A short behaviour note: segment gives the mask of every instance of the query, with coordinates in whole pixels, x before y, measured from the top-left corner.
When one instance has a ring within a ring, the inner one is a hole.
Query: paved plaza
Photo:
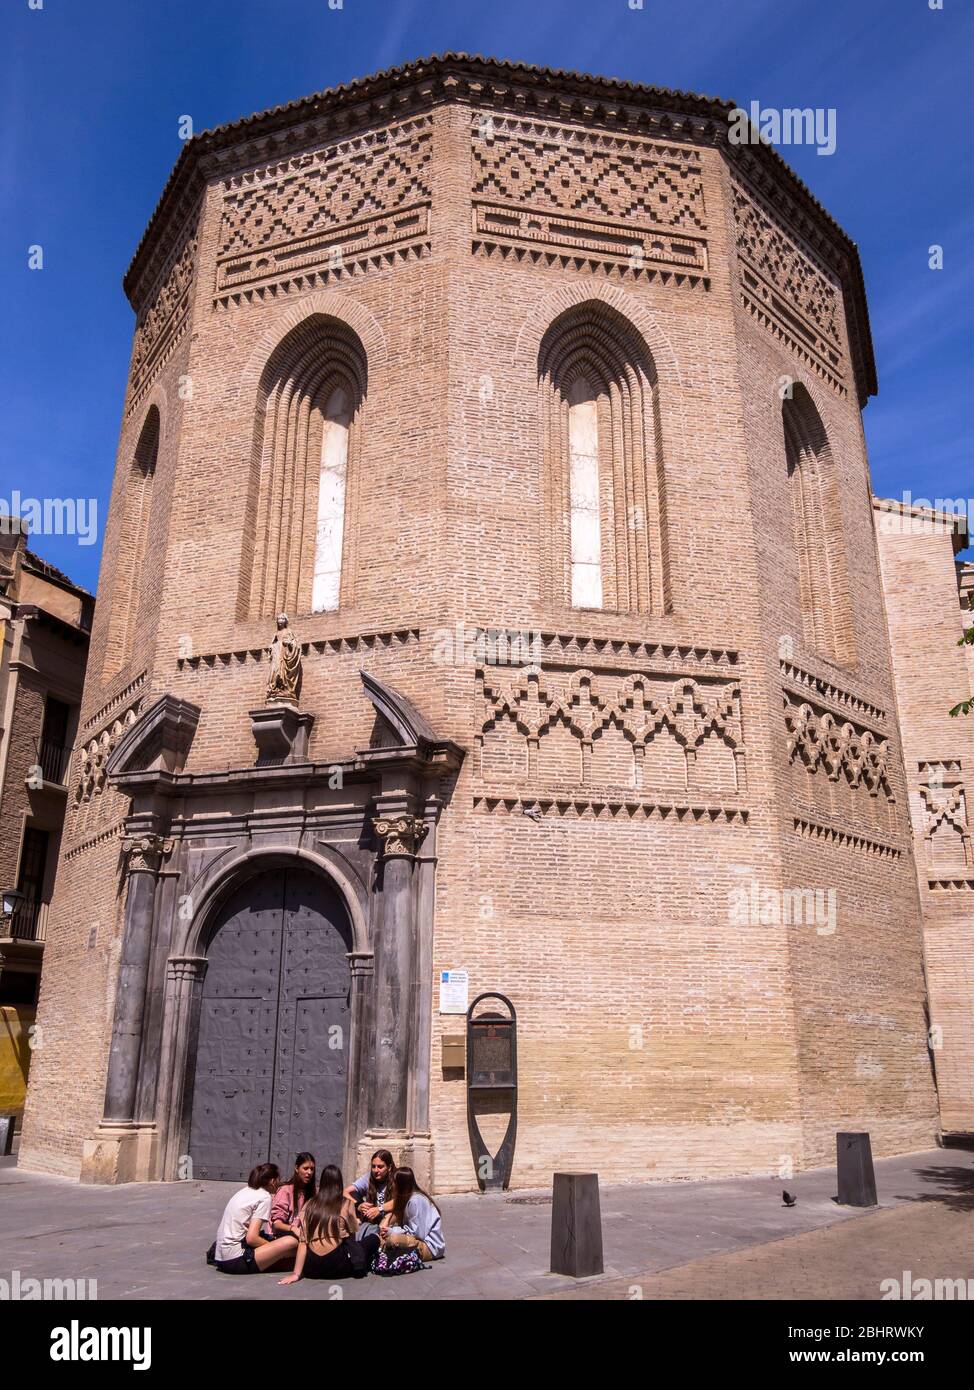
[[[974,1279],[974,1152],[947,1148],[876,1162],[879,1207],[866,1213],[835,1205],[835,1169],[810,1170],[787,1182],[799,1201],[789,1209],[781,1203],[781,1180],[765,1178],[605,1187],[601,1194],[606,1274],[579,1282],[549,1274],[550,1194],[523,1192],[485,1196],[441,1197],[448,1258],[426,1271],[395,1280],[369,1279],[341,1284],[342,1296],[351,1299],[431,1299],[628,1298],[879,1299],[881,1281],[911,1270],[913,1278]],[[233,1184],[196,1182],[97,1187],[21,1171],[13,1158],[0,1161],[0,1279],[17,1269],[21,1278],[95,1278],[98,1299],[309,1299],[332,1297],[335,1286],[308,1281],[284,1290],[272,1274],[235,1280],[206,1266],[203,1257]]]

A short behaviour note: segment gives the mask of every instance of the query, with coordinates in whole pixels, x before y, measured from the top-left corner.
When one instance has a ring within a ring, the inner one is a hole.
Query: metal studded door
[[[285,1169],[301,1149],[314,1153],[320,1167],[342,1161],[347,1078],[350,975],[345,953],[351,949],[351,935],[341,898],[320,878],[305,870],[288,871],[285,896],[282,971],[271,1134],[272,1157]]]
[[[311,1149],[321,1165],[340,1160],[343,1139],[348,1047],[349,973],[345,955],[352,941],[343,901],[325,881],[305,870],[288,869],[249,879],[223,906],[210,945],[202,998],[189,1151],[197,1178],[243,1180],[256,1162],[273,1160],[286,1170],[299,1149]]]

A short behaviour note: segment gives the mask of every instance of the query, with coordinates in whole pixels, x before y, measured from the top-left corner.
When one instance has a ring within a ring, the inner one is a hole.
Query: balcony
[[[47,740],[41,740],[37,752],[37,761],[42,773],[45,785],[62,787],[66,785],[66,777],[71,751],[70,746],[63,746]]]
[[[43,943],[45,939],[49,904],[27,898],[16,904],[11,915],[0,918],[0,938],[21,942]]]

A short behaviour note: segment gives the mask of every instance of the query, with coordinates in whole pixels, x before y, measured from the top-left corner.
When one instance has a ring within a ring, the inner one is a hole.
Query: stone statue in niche
[[[270,656],[270,673],[266,696],[269,701],[289,703],[297,705],[302,663],[300,642],[290,628],[287,614],[281,613],[277,619],[277,632],[269,648]]]

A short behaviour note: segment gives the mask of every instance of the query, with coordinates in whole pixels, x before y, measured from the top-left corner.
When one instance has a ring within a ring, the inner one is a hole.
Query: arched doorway
[[[344,901],[328,881],[304,867],[281,867],[250,878],[232,893],[218,912],[207,950],[208,963],[202,991],[189,1147],[194,1173],[198,1178],[244,1180],[255,1163],[271,1160],[288,1171],[296,1151],[314,1151],[320,1165],[341,1161],[344,1137],[349,1047],[350,974],[345,952],[352,950],[352,931]]]

